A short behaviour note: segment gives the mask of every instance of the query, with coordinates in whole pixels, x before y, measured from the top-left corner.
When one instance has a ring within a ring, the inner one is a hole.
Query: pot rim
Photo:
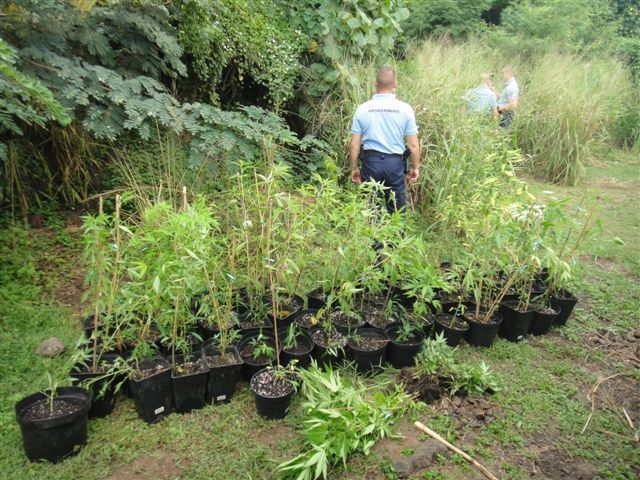
[[[22,399],[15,404],[15,413],[17,422],[22,426],[43,429],[49,429],[70,423],[80,416],[87,415],[92,403],[93,395],[92,391],[76,386],[71,386],[67,387],[58,387],[56,390],[57,394],[56,398],[72,398],[83,402],[81,406],[75,411],[59,416],[42,419],[26,419],[24,416],[25,411],[34,404],[47,398],[43,392],[37,392]]]

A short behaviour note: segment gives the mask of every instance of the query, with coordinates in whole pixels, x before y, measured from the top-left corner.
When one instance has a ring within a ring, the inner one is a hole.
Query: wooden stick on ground
[[[630,427],[632,431],[634,440],[636,443],[639,442],[639,438],[638,433],[635,428],[632,421],[627,412],[625,408],[623,406],[622,410],[626,419],[628,424]]]
[[[484,476],[491,480],[498,480],[498,478],[482,465],[470,456],[458,448],[453,445],[443,438],[437,433],[430,429],[420,422],[416,421],[414,424],[418,429],[426,433],[433,438],[438,441],[445,445],[447,448],[460,455],[469,462],[482,472]]]

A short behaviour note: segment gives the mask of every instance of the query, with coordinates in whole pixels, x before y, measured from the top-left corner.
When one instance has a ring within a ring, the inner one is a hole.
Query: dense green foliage
[[[433,114],[418,114],[421,123],[429,133],[430,152],[454,158],[451,126],[455,116],[441,115],[444,97],[453,109],[481,71],[498,70],[505,62],[517,65],[523,98],[514,147],[520,148],[532,172],[555,181],[576,182],[585,160],[608,144],[633,147],[640,136],[640,94],[629,85],[627,73],[610,57],[617,56],[637,70],[639,17],[635,3],[623,0],[590,2],[587,9],[574,2],[555,0],[458,2],[370,1],[305,0],[300,2],[232,0],[183,0],[165,5],[145,0],[127,0],[90,2],[17,0],[5,3],[0,18],[3,96],[9,99],[2,112],[2,201],[20,205],[23,211],[45,198],[70,203],[80,203],[94,190],[108,184],[115,187],[115,177],[94,174],[99,170],[113,172],[111,157],[126,158],[125,150],[157,149],[148,142],[163,142],[167,135],[179,139],[192,167],[216,177],[230,168],[236,159],[257,160],[264,142],[277,144],[276,156],[292,163],[303,177],[328,165],[344,166],[349,121],[355,106],[369,96],[372,68],[383,63],[396,63],[419,81],[405,82],[428,88],[404,98]],[[414,44],[431,35],[459,38],[477,35],[473,48],[447,48],[424,64]],[[424,102],[438,87],[422,83],[424,78],[436,79],[431,71],[453,74],[451,65],[457,70],[457,87]],[[487,26],[482,19],[490,15],[500,15],[499,25]],[[454,55],[471,55],[476,63],[461,65]],[[616,74],[608,86],[600,76],[607,68]],[[321,137],[330,148],[305,135],[309,133]],[[598,76],[594,81],[588,73],[593,64]],[[551,76],[547,64],[563,71]],[[492,134],[486,148],[498,143]],[[419,193],[418,202],[430,197]]]
[[[402,26],[407,36],[416,39],[422,39],[432,34],[444,34],[456,37],[475,32],[481,29],[483,24],[481,17],[483,12],[487,11],[493,4],[494,0],[440,0],[432,1],[408,0],[407,5],[411,12],[410,16],[403,22]]]
[[[69,124],[70,119],[64,108],[41,82],[20,72],[15,69],[16,57],[15,50],[0,38],[0,94],[3,99],[0,112],[0,136],[9,133],[22,136],[23,132],[19,123],[44,127],[49,120],[54,120],[63,125]],[[6,158],[6,146],[0,142],[0,158]]]
[[[280,106],[292,98],[295,91],[295,84],[300,72],[299,58],[303,47],[303,37],[299,30],[294,30],[291,23],[280,6],[281,2],[234,0],[221,1],[184,0],[179,2],[179,12],[177,18],[179,25],[179,41],[193,60],[192,67],[200,82],[199,90],[214,103],[230,104],[235,101],[266,102]],[[242,95],[243,89],[257,86],[264,88],[265,94],[259,90]]]

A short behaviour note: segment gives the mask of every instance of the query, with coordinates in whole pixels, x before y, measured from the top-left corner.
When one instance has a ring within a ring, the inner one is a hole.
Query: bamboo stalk
[[[418,429],[426,433],[433,438],[446,446],[447,448],[460,455],[466,460],[474,466],[487,478],[491,480],[498,480],[498,478],[494,475],[485,467],[466,453],[450,443],[443,438],[441,436],[417,420],[414,424]]]
[[[93,342],[92,365],[92,371],[97,372],[97,349],[98,327],[98,319],[100,304],[102,293],[102,283],[104,254],[102,241],[100,235],[98,238],[97,252],[98,256],[97,267],[98,272],[97,291],[93,320]],[[103,197],[99,196],[99,216],[102,217],[104,208],[103,205]]]

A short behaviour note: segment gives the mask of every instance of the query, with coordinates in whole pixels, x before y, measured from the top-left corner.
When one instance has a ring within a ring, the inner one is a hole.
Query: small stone
[[[457,407],[459,407],[462,401],[462,399],[458,396],[457,395],[452,398],[452,403]]]
[[[489,424],[494,421],[494,417],[490,415],[486,415],[484,419],[485,424]]]
[[[63,342],[59,338],[55,337],[50,337],[40,343],[35,352],[40,356],[47,358],[55,357],[61,353],[65,350],[65,346]]]
[[[636,331],[633,334],[636,339],[640,339],[640,330]]]

